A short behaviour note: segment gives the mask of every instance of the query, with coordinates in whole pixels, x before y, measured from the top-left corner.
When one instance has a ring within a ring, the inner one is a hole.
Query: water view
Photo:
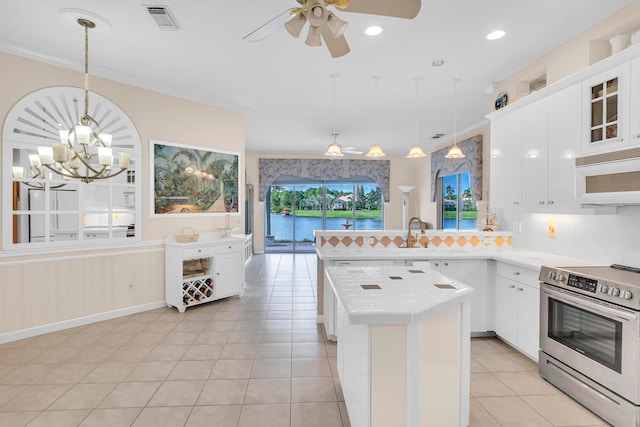
[[[322,229],[322,218],[297,216],[295,218],[291,215],[283,215],[271,213],[271,235],[273,235],[275,241],[291,241],[293,237],[293,228],[295,219],[295,236],[297,242],[310,241],[314,240],[313,230]],[[355,226],[357,230],[374,229],[383,229],[382,219],[378,218],[368,219],[370,218],[362,219],[357,218]],[[345,223],[345,218],[327,218],[327,229],[332,230],[345,230],[345,227],[341,225]],[[353,224],[352,219],[348,223]],[[348,230],[354,230],[353,226]]]

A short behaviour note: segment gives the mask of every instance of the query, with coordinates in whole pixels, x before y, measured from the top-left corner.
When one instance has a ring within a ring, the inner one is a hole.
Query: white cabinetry
[[[502,262],[498,262],[495,286],[494,313],[494,327],[497,335],[533,359],[538,360],[539,338],[539,293],[538,272]]]
[[[522,110],[516,110],[510,113],[491,119],[491,144],[490,193],[491,209],[511,209],[520,207],[522,194],[521,179],[521,164]]]
[[[490,311],[488,293],[488,280],[487,261],[483,259],[468,260],[454,259],[446,260],[429,260],[433,269],[474,288],[474,292],[471,295],[471,333],[485,333],[491,329],[489,315]]]
[[[234,295],[241,295],[244,290],[243,240],[235,238],[223,239],[215,239],[202,232],[200,241],[189,243],[177,243],[172,235],[168,238],[165,245],[165,298],[167,305],[176,307],[180,312],[184,312],[187,307]]]
[[[583,101],[583,110],[582,153],[589,153],[614,150],[629,146],[629,134],[630,90],[629,77],[631,66],[628,61],[584,80],[582,85]]]
[[[551,95],[523,108],[522,169],[522,188],[523,208],[528,212],[545,212],[566,213],[578,211],[582,209],[575,199],[575,158],[580,150],[580,135],[581,117],[580,113],[581,91],[580,85],[576,84]]]

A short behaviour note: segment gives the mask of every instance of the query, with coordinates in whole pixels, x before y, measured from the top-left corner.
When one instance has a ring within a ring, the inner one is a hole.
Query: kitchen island
[[[469,298],[474,289],[425,266],[339,267],[326,267],[326,283],[330,285],[337,298],[337,326],[338,331],[337,366],[351,425],[355,427],[385,426],[467,426],[469,419],[470,309]]]

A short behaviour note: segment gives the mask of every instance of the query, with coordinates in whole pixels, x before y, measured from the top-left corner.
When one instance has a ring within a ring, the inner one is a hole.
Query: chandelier
[[[76,21],[85,29],[85,58],[84,113],[78,123],[74,125],[68,130],[60,130],[60,142],[54,143],[50,146],[38,146],[38,158],[42,166],[67,179],[74,178],[86,183],[96,180],[110,178],[120,174],[128,168],[131,156],[129,152],[118,152],[118,170],[113,169],[112,135],[103,133],[100,124],[92,117],[88,113],[89,76],[88,71],[88,30],[95,27],[95,22],[80,18]]]

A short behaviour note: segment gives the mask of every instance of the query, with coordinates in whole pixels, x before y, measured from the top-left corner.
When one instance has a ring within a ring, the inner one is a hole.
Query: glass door
[[[295,211],[294,207],[295,195],[295,186],[291,185],[275,185],[270,188],[268,196],[268,203],[265,204],[265,252],[289,252],[293,251],[293,245],[295,238]]]
[[[360,230],[378,230],[383,228],[382,192],[376,184],[362,183],[354,185],[355,200],[354,207],[354,228]]]

